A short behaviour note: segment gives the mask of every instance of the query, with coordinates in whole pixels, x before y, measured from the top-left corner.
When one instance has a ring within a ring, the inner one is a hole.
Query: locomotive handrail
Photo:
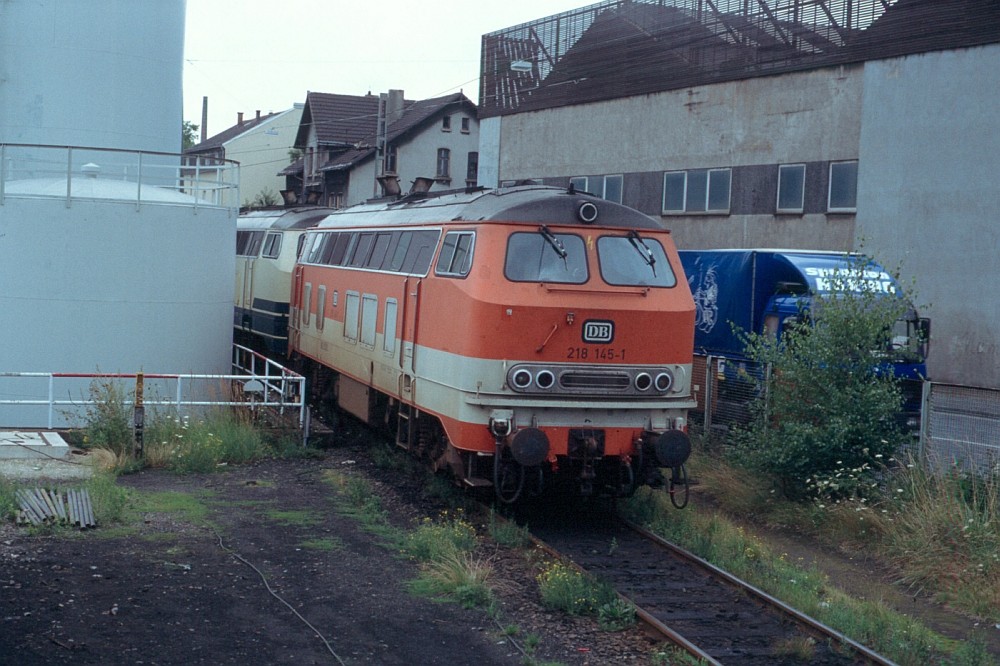
[[[616,295],[622,295],[647,296],[651,290],[648,287],[636,288],[623,287],[611,289],[575,288],[561,285],[556,286],[552,283],[541,282],[538,284],[550,292],[561,292],[585,294]]]

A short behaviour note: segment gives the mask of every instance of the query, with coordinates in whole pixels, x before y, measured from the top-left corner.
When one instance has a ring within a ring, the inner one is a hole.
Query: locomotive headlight
[[[673,384],[673,374],[668,370],[658,373],[655,379],[655,387],[658,392],[664,393],[668,391]]]
[[[511,380],[515,388],[520,389],[524,389],[530,386],[532,382],[532,375],[527,369],[520,369],[513,373]]]
[[[648,391],[653,384],[653,380],[649,373],[641,372],[634,377],[634,385],[637,390],[643,392]]]
[[[535,382],[538,387],[542,389],[548,389],[552,387],[555,381],[555,376],[550,370],[540,370],[535,376]]]

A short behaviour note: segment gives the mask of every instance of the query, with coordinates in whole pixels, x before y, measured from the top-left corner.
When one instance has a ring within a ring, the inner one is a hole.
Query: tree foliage
[[[198,134],[199,126],[189,121],[182,121],[182,149],[185,150],[197,144],[198,142]]]
[[[752,407],[753,417],[747,429],[736,436],[741,457],[751,467],[775,476],[786,496],[801,499],[820,487],[828,494],[857,492],[857,471],[878,468],[906,441],[897,418],[902,405],[901,390],[889,364],[892,325],[908,308],[904,299],[881,293],[864,281],[838,278],[830,295],[814,298],[811,310],[799,312],[799,323],[784,330],[780,338],[752,333],[744,335],[748,357],[770,369],[760,382],[757,400]],[[865,268],[859,261],[852,265],[852,272]],[[854,488],[846,486],[847,477],[853,479]]]
[[[282,203],[282,198],[272,190],[268,188],[264,188],[254,196],[254,198],[244,204],[244,208],[249,209],[258,209],[272,206],[276,206]]]

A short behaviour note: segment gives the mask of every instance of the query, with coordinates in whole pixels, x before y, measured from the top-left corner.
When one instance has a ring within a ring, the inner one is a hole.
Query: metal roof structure
[[[943,49],[965,47],[1000,42],[1000,4],[994,0],[609,0],[483,35],[479,106],[481,118],[651,93],[687,87]]]

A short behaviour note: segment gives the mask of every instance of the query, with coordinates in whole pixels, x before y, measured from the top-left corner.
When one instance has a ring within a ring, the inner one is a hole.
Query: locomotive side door
[[[298,349],[300,342],[300,317],[302,298],[302,279],[303,267],[297,264],[293,271],[288,328],[289,342],[288,351],[289,355],[293,349]]]
[[[400,333],[399,365],[401,372],[399,392],[403,400],[414,400],[415,383],[414,378],[415,347],[417,343],[417,326],[419,318],[419,305],[422,282],[421,277],[406,277],[403,286],[403,302],[402,325]]]
[[[246,331],[250,331],[252,327],[252,323],[254,268],[256,261],[255,257],[249,256],[245,258],[243,267],[242,286],[242,293],[240,306],[243,314],[241,324],[241,328]]]

